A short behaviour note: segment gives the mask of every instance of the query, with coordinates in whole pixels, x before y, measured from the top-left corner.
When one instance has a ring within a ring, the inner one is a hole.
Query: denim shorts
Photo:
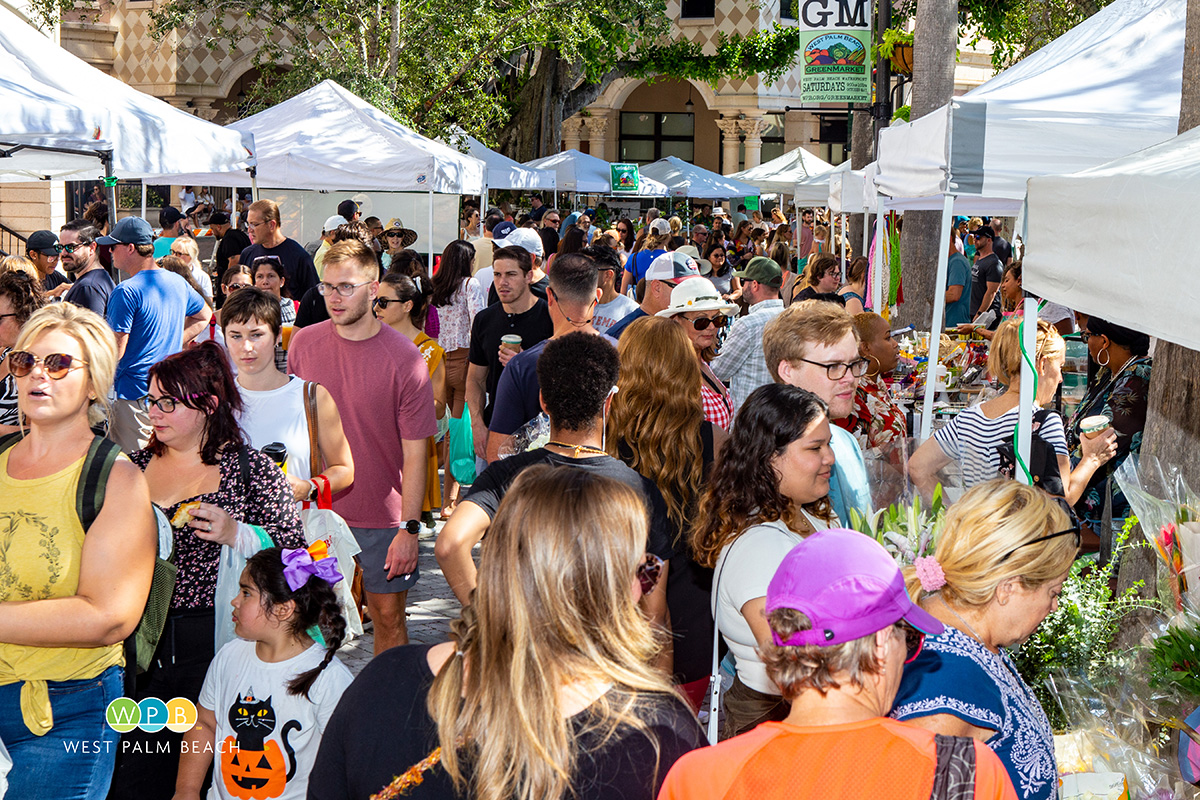
[[[106,709],[113,700],[122,695],[124,667],[111,666],[95,678],[49,682],[48,687],[54,726],[45,736],[35,736],[24,724],[20,707],[21,682],[0,686],[0,737],[14,762],[8,777],[8,797],[24,800],[102,800],[108,792],[119,747],[119,734],[106,723]]]

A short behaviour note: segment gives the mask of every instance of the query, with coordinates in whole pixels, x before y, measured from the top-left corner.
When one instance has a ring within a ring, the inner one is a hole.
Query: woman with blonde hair
[[[198,291],[208,302],[211,308],[213,295],[212,278],[204,269],[200,259],[198,242],[189,236],[181,236],[174,239],[171,243],[169,255],[179,259],[188,269],[198,287]]]
[[[667,600],[673,631],[673,668],[669,661],[666,666],[692,705],[698,709],[708,685],[712,621],[708,608],[713,570],[697,565],[681,535],[694,513],[705,478],[728,435],[704,418],[700,394],[693,389],[700,383],[700,369],[688,336],[672,321],[650,316],[633,321],[622,335],[618,349],[621,365],[618,393],[613,397],[608,416],[608,450],[656,485],[666,502],[671,539],[680,555],[672,559],[667,580]]]
[[[372,660],[343,696],[325,731],[309,785],[310,799],[398,795],[417,785],[413,797],[470,797],[476,800],[537,800],[623,798],[652,800],[671,765],[683,754],[704,743],[693,713],[650,664],[663,644],[637,607],[637,599],[656,582],[657,560],[647,557],[647,520],[643,498],[620,482],[577,469],[539,465],[522,470],[508,490],[488,531],[472,601],[451,626],[450,643],[395,647]]]
[[[1011,443],[1019,412],[1021,365],[1020,322],[1006,321],[997,329],[988,357],[988,371],[1007,389],[1000,396],[963,410],[917,449],[907,463],[913,484],[928,498],[937,484],[937,473],[954,460],[961,463],[963,484],[967,488],[997,476],[1001,466],[1001,446]],[[1048,409],[1034,411],[1033,426],[1035,444],[1045,455],[1044,459],[1031,458],[1035,482],[1051,494],[1064,497],[1072,504],[1077,502],[1092,475],[1115,454],[1116,433],[1110,429],[1081,443],[1083,456],[1072,471],[1062,418],[1056,413]],[[1060,334],[1044,320],[1038,320],[1034,357],[1037,376],[1035,405],[1045,407],[1051,402],[1062,379],[1062,368],[1065,361],[1065,343]]]
[[[23,271],[16,270],[5,272],[0,270],[0,435],[12,433],[19,430],[18,390],[15,377],[6,358],[20,335],[22,327],[44,303],[41,279],[33,277]]]
[[[10,796],[24,798],[104,798],[108,791],[116,759],[118,734],[104,723],[107,706],[123,693],[125,656],[122,641],[134,631],[147,601],[155,557],[155,525],[146,480],[112,442],[94,435],[91,427],[103,420],[117,364],[116,341],[103,317],[70,303],[57,303],[32,314],[5,360],[17,384],[24,430],[0,440],[0,508],[10,543],[0,553],[0,610],[0,735],[14,764],[7,777]],[[76,748],[79,741],[94,742],[94,747]],[[77,509],[77,496],[88,500]]]
[[[788,552],[814,531],[839,526],[828,497],[834,460],[827,405],[814,394],[792,385],[771,383],[754,390],[739,411],[729,440],[720,453],[702,496],[690,537],[691,549],[699,566],[715,568],[710,608],[720,633],[734,656],[736,675],[733,686],[724,694],[725,738],[747,731],[762,722],[786,718],[789,709],[777,685],[767,676],[759,650],[772,641],[763,611],[768,581]]]
[[[25,273],[36,280],[39,286],[39,292],[41,286],[42,278],[35,265],[27,257],[18,255],[9,255],[0,258],[0,273],[4,272],[17,271]]]
[[[683,229],[683,223],[680,217],[675,214],[668,219],[668,223],[670,230],[671,237],[681,236]]]
[[[1057,795],[1058,780],[1051,727],[1036,697],[1018,673],[1006,649],[1025,641],[1058,604],[1058,598],[1080,544],[1080,533],[1058,501],[1039,490],[1016,481],[999,479],[976,485],[949,509],[933,556],[920,558],[904,572],[909,592],[921,607],[946,626],[943,634],[926,638],[924,651],[906,668],[891,716],[942,734],[973,737],[986,743],[1000,757],[1021,800],[1049,800]]]

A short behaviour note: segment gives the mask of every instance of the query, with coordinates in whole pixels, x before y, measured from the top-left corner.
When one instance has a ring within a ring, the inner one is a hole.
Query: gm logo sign
[[[177,697],[165,702],[157,698],[150,697],[138,702],[126,697],[120,697],[110,703],[106,711],[106,722],[114,730],[120,733],[127,733],[137,728],[148,733],[156,733],[165,728],[173,732],[180,733],[191,730],[197,722],[197,709],[193,702],[187,698]]]

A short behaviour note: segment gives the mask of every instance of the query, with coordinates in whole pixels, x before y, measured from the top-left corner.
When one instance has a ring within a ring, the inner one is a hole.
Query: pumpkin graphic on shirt
[[[239,695],[228,711],[228,721],[236,735],[226,737],[221,750],[221,776],[228,794],[241,800],[267,800],[281,796],[296,772],[295,752],[288,740],[289,734],[302,728],[298,721],[290,720],[283,726],[280,737],[287,752],[286,760],[277,741],[267,738],[275,729],[277,721],[270,697],[257,699],[252,688],[244,695]]]

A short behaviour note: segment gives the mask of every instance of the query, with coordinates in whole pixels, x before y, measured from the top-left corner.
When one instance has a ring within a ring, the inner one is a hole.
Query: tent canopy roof
[[[524,166],[539,169],[553,170],[557,176],[557,187],[559,191],[571,191],[587,194],[611,195],[611,163],[574,149],[569,149],[552,155],[526,162]],[[638,193],[619,193],[622,195],[664,197],[670,194],[668,187],[642,173]]]
[[[641,167],[640,171],[642,175],[659,181],[667,186],[673,196],[709,199],[723,199],[737,197],[757,196],[760,190],[755,186],[696,166],[673,156],[669,156]]]
[[[459,129],[455,133],[462,138],[467,147],[467,154],[484,162],[486,166],[486,184],[489,189],[524,190],[540,190],[553,191],[556,187],[556,176],[553,171],[532,169],[488,147]]]
[[[26,181],[48,178],[68,180],[95,180],[104,173],[97,152],[112,150],[114,173],[119,177],[135,177],[172,170],[243,171],[253,163],[252,140],[201,119],[135,89],[89,65],[57,45],[8,8],[0,4],[0,128],[0,150],[10,151],[13,145],[57,148],[71,153],[23,148],[0,160],[0,181]]]
[[[797,183],[829,171],[834,167],[802,147],[798,147],[770,161],[734,174],[728,177],[756,186],[763,192],[787,193],[793,191]]]
[[[435,192],[457,194],[478,194],[482,189],[485,166],[482,161],[414,132],[330,79],[257,114],[229,125],[230,130],[252,133],[258,148],[257,183],[263,188],[350,191]],[[184,175],[162,175],[177,184],[245,186],[248,182],[246,175]]]

